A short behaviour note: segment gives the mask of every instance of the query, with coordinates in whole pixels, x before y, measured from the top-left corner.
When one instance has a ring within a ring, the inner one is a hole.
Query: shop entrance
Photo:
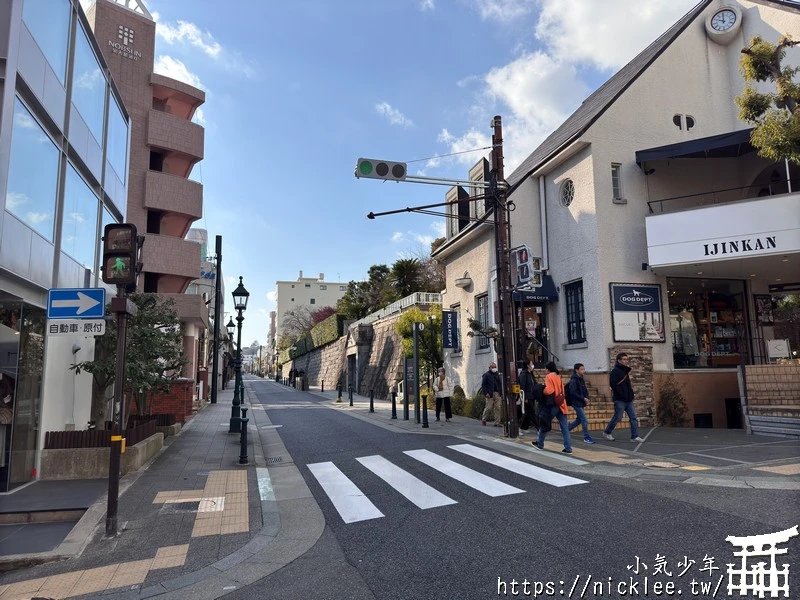
[[[515,328],[516,356],[519,361],[533,360],[536,368],[542,368],[551,359],[549,349],[548,330],[546,322],[546,315],[545,306],[540,303],[527,303],[523,301],[516,304],[515,317]]]

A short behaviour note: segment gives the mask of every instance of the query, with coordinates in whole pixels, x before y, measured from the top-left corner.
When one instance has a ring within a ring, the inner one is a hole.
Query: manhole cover
[[[658,461],[654,462],[647,462],[643,465],[647,467],[662,468],[678,468],[681,466],[679,464],[663,461]]]
[[[163,514],[169,514],[193,512],[198,512],[199,501],[188,501],[186,502],[173,502],[165,503],[160,512]]]
[[[270,464],[281,463],[282,461],[282,457],[278,456],[279,457],[271,457],[267,458],[267,463]]]

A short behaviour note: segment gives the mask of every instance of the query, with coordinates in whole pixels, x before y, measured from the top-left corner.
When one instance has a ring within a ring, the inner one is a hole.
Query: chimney
[[[300,269],[299,274],[298,280],[302,279],[303,277],[303,271],[301,270]]]
[[[319,275],[319,279],[320,281],[324,281],[324,273],[320,273]]]

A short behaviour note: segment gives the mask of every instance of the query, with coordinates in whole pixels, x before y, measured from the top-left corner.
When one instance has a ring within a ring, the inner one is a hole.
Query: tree
[[[403,312],[395,324],[395,332],[402,337],[403,357],[413,357],[413,323],[424,323],[425,329],[417,334],[418,342],[418,352],[420,364],[425,372],[432,376],[436,369],[442,362],[442,305],[432,305],[427,313],[422,312],[417,305]],[[427,320],[429,316],[433,317],[432,321]]]
[[[368,290],[368,286],[367,282],[349,281],[344,296],[337,301],[336,312],[342,315],[347,319],[354,320],[362,319],[369,314]]]
[[[308,305],[300,305],[286,311],[282,319],[281,325],[283,333],[295,339],[300,337],[309,330],[313,325],[311,310]]]
[[[393,286],[390,268],[384,264],[370,266],[368,273],[368,277],[366,295],[367,302],[369,306],[369,313],[377,311],[400,298]]]
[[[400,298],[405,297],[415,292],[420,291],[420,283],[422,279],[422,267],[419,261],[415,258],[403,258],[396,261],[393,265],[391,271],[391,277],[393,285]]]
[[[787,49],[800,43],[785,35],[774,45],[758,36],[752,38],[749,47],[742,49],[741,70],[746,83],[744,92],[734,99],[740,110],[739,118],[755,125],[750,142],[759,150],[758,155],[776,161],[787,159],[800,165],[800,83],[794,80],[800,68],[782,65]],[[752,84],[767,81],[775,85],[775,92],[759,93]]]
[[[420,291],[437,292],[443,290],[446,286],[445,267],[431,256],[445,241],[444,236],[436,239],[431,243],[430,254],[417,256],[421,266]]]
[[[334,314],[336,314],[336,311],[333,307],[327,306],[311,311],[311,319],[313,324],[312,327],[325,320]]]
[[[125,365],[125,389],[133,392],[138,414],[143,415],[153,409],[146,406],[147,397],[155,393],[168,391],[170,382],[180,377],[186,361],[183,356],[183,334],[180,321],[174,309],[174,301],[152,294],[132,294],[129,299],[137,306],[137,314],[129,318],[127,331]],[[94,360],[78,363],[70,367],[78,373],[85,370],[93,375],[91,419],[99,426],[103,426],[107,418],[107,389],[115,383],[117,327],[114,319],[108,325],[104,335],[96,339]]]

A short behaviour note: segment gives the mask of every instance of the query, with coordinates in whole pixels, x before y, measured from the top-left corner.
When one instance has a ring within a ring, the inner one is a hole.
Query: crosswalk
[[[320,462],[306,465],[316,479],[345,523],[351,523],[384,517],[384,513],[332,462]],[[456,504],[457,502],[379,454],[355,458],[359,463],[416,506],[422,510]],[[525,493],[525,490],[513,486],[475,470],[447,457],[425,449],[417,449],[402,452],[407,456],[460,483],[488,496],[495,497]],[[506,471],[555,487],[563,487],[587,483],[583,480],[549,470],[470,444],[459,444],[446,446],[460,455],[468,456]]]

